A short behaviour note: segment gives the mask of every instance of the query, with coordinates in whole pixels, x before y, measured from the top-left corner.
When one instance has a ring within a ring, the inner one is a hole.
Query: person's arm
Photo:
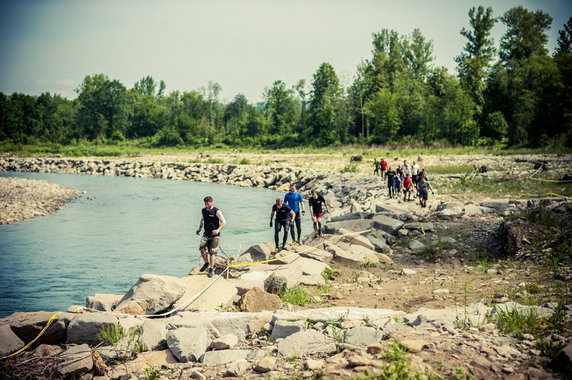
[[[196,232],[197,235],[199,235],[204,224],[204,217],[201,217],[199,225],[199,227]]]
[[[303,199],[303,198],[300,194],[299,199],[299,203],[303,214],[305,214],[305,209]]]
[[[270,227],[272,227],[273,223],[273,221],[272,223],[275,212],[273,207],[270,215]]]
[[[309,200],[309,206],[310,216],[314,215],[313,207],[311,202]]]
[[[220,222],[219,224],[219,228],[216,229],[212,231],[212,235],[215,236],[219,234],[226,224],[226,221],[221,211],[219,209],[216,214],[216,215]]]
[[[329,207],[326,201],[324,199],[322,202],[325,207],[326,212],[329,213],[330,213]]]

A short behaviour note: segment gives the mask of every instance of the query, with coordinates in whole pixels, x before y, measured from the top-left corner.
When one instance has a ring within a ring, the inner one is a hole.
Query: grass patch
[[[321,274],[325,281],[332,281],[341,274],[339,270],[332,268],[325,268],[322,272]]]
[[[101,329],[96,335],[97,339],[106,345],[111,346],[112,356],[102,355],[109,363],[114,364],[120,362],[124,362],[132,359],[139,353],[147,350],[147,348],[141,340],[141,330],[137,329],[130,331],[126,331],[121,325],[110,325]]]
[[[300,286],[293,286],[295,287],[285,289],[278,294],[283,301],[301,306],[304,306],[312,302],[311,296],[305,289]]]
[[[359,168],[357,164],[353,163],[347,164],[344,168],[340,169],[340,173],[355,173],[359,172]]]

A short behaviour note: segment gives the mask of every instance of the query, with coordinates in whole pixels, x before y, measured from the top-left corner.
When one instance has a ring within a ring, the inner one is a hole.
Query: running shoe
[[[206,263],[200,268],[200,272],[204,272],[208,267],[208,263]]]
[[[208,277],[212,277],[214,272],[214,269],[212,268],[210,268],[208,272]]]

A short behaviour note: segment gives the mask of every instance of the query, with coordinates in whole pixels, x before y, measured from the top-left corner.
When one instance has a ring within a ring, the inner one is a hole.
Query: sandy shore
[[[51,214],[57,211],[67,202],[81,193],[80,191],[64,187],[47,181],[39,180],[33,180],[18,178],[0,178],[0,224],[12,223],[35,217],[44,216]]]

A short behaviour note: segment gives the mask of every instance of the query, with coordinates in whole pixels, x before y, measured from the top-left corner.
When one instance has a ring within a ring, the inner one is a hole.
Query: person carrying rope
[[[205,263],[200,270],[201,273],[208,269],[208,277],[212,277],[213,275],[215,263],[215,259],[220,243],[220,232],[226,224],[225,218],[220,210],[214,206],[212,197],[208,196],[204,198],[205,207],[202,210],[202,216],[200,220],[199,228],[197,229],[196,234],[199,235],[204,225],[204,232],[200,244],[200,253]]]

